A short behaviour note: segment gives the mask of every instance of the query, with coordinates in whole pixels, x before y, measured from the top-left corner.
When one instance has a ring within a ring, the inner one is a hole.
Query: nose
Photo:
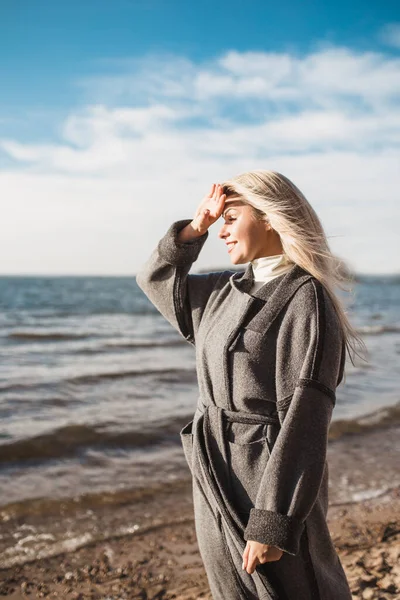
[[[225,228],[225,222],[220,229],[218,233],[218,237],[222,239],[226,238],[228,234],[228,233]]]

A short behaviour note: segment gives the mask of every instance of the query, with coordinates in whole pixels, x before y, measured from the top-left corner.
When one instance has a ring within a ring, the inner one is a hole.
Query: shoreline
[[[141,488],[135,486],[135,481],[147,487],[156,486],[163,471],[167,474],[163,481],[179,481],[187,468],[178,431],[193,418],[193,412],[183,417],[175,417],[167,433],[168,439],[159,444],[152,438],[154,443],[140,447],[122,445],[124,456],[119,463],[118,453],[113,457],[113,449],[100,444],[93,449],[90,444],[86,447],[82,440],[83,456],[48,456],[46,460],[38,459],[39,454],[32,451],[28,460],[13,460],[13,446],[22,445],[27,451],[31,442],[41,448],[44,436],[7,444],[0,444],[0,462],[4,468],[0,483],[0,524],[5,515],[11,518],[22,518],[31,512],[38,513],[41,505],[44,512],[58,503],[65,505],[86,502],[87,506],[96,508],[106,497],[110,503],[112,497],[119,504],[119,493],[123,497],[129,494],[133,497]],[[328,461],[332,467],[330,471],[333,483],[330,492],[335,502],[344,500],[339,479],[345,471],[351,480],[365,457],[356,449],[363,447],[371,467],[383,477],[379,483],[364,461],[365,475],[358,476],[354,488],[355,493],[364,491],[369,482],[373,482],[378,492],[400,484],[399,472],[397,466],[400,459],[400,452],[396,448],[396,439],[400,431],[400,402],[376,409],[357,418],[332,420],[328,434]],[[91,485],[83,476],[74,490],[68,481],[75,478],[75,472],[86,468],[92,466],[93,473],[101,467],[101,484]],[[135,435],[131,432],[124,432],[124,441]],[[348,462],[348,451],[351,447],[351,466]],[[46,496],[37,496],[38,489],[45,492]],[[73,440],[64,440],[65,444],[73,444]],[[114,437],[114,442],[118,448],[118,439]],[[119,478],[114,477],[117,469]],[[8,468],[11,475],[7,475]]]
[[[103,541],[95,541],[75,550],[0,570],[0,595],[11,600],[20,600],[27,597],[68,598],[75,600],[119,600],[132,598],[190,600],[201,598],[212,600],[196,541],[193,515],[191,479],[143,495],[134,503],[128,501],[118,506],[103,506],[97,516],[104,532],[113,526],[115,510],[132,531],[119,536],[117,532]],[[397,598],[400,590],[400,486],[376,498],[330,506],[328,512],[328,526],[351,587],[354,598],[365,600]],[[38,526],[38,517],[32,517],[25,524],[26,528]],[[46,517],[54,523],[57,519],[56,515]]]

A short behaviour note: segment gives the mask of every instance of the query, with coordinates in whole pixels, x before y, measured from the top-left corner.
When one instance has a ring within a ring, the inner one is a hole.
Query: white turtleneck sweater
[[[254,282],[252,287],[250,290],[250,294],[252,294],[267,282],[287,272],[293,267],[294,263],[290,261],[286,254],[277,254],[279,255],[267,256],[258,258],[251,261],[254,275]]]

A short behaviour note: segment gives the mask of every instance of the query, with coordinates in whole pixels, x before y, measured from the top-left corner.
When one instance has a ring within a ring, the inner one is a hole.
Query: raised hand
[[[204,234],[213,223],[221,216],[223,209],[226,197],[220,184],[213,184],[210,191],[202,200],[197,208],[195,215],[192,221],[178,233],[178,241],[182,243],[189,242]]]
[[[213,223],[215,223],[222,213],[226,197],[220,184],[213,184],[209,193],[203,198],[196,211],[195,216],[192,222],[192,227],[200,234],[204,234]]]

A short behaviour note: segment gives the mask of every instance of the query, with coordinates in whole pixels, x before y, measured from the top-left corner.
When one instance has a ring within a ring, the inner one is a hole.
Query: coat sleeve
[[[344,339],[334,307],[325,289],[316,279],[312,278],[298,290],[284,311],[277,339],[277,350],[276,385],[278,414],[281,426],[269,457],[245,531],[245,539],[279,547],[283,551],[295,556],[299,550],[299,544],[305,521],[317,499],[325,468],[329,427],[335,400],[336,387],[342,378],[345,355]]]
[[[191,344],[195,345],[195,337],[202,318],[205,307],[218,281],[229,277],[229,271],[197,274],[189,274],[190,268],[197,258],[208,236],[208,231],[196,239],[189,242],[178,242],[178,234],[193,219],[183,219],[172,223],[136,276],[136,282],[151,302],[173,327]]]

